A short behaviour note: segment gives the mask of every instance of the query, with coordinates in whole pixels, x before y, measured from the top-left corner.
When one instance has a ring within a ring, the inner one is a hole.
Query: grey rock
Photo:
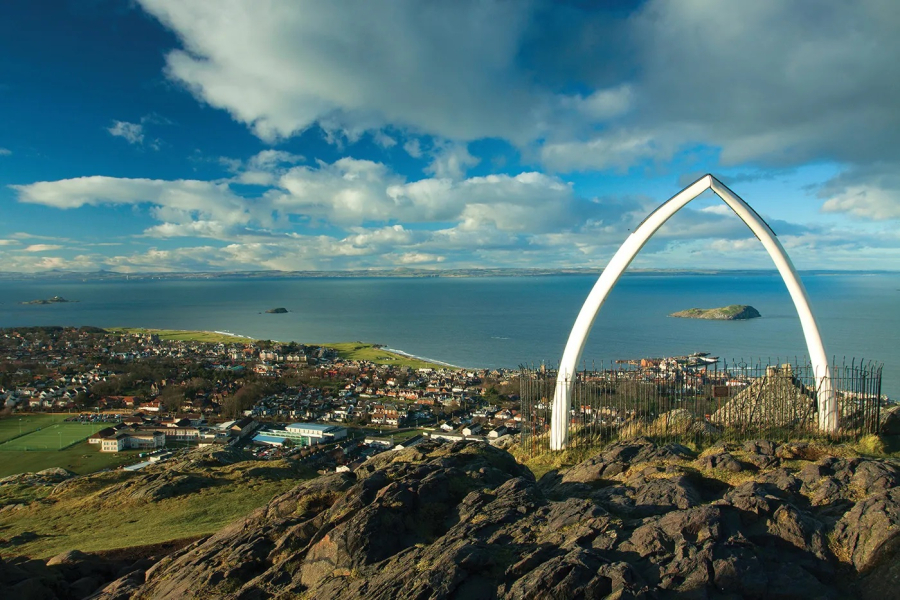
[[[876,494],[858,503],[842,517],[834,529],[835,538],[850,558],[854,566],[859,572],[863,573],[894,556],[900,547],[900,487],[889,491]]]

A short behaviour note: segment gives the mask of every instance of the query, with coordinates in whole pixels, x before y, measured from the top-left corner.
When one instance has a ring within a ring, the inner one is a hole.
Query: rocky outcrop
[[[54,485],[76,476],[76,474],[63,468],[54,467],[35,472],[28,472],[11,475],[0,479],[0,487],[14,484],[35,486],[42,485]]]
[[[716,320],[744,320],[761,317],[760,313],[754,307],[747,305],[728,305],[730,306],[709,309],[693,308],[673,313],[669,315],[671,317]]]
[[[0,597],[25,600],[79,600],[92,594],[112,580],[143,579],[145,570],[152,564],[153,559],[133,559],[109,558],[72,550],[54,557],[45,562],[40,560],[31,560],[24,558],[0,559]]]
[[[505,451],[476,442],[424,442],[412,448],[378,455],[353,473],[333,474],[307,481],[215,535],[175,552],[144,571],[125,574],[92,597],[99,599],[126,598],[366,598],[800,598],[885,597],[886,578],[897,576],[896,558],[900,541],[900,469],[894,462],[829,456],[801,444],[778,444],[762,440],[717,446],[698,456],[685,447],[640,439],[616,444],[565,471],[550,471],[538,481]]]

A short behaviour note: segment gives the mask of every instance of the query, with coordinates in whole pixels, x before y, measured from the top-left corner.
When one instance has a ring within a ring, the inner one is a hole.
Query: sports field
[[[62,421],[70,415],[66,414],[54,414],[46,413],[24,414],[18,413],[0,420],[0,444],[23,434],[26,434]]]
[[[47,421],[42,425],[34,425],[31,432],[0,444],[0,451],[41,450],[58,450],[83,440],[107,425],[106,424],[72,423]]]
[[[19,473],[28,472],[34,472],[53,467],[58,467],[67,469],[81,475],[95,472],[102,469],[115,468],[122,465],[139,461],[139,450],[129,450],[116,453],[106,452],[100,452],[96,445],[90,445],[86,440],[61,450],[54,449],[33,451],[26,450],[0,452],[0,478]]]

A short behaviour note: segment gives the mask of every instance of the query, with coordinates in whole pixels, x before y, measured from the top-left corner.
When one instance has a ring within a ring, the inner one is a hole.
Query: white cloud
[[[245,163],[237,159],[231,159],[224,157],[220,157],[219,161],[231,171],[236,173],[235,182],[249,185],[270,186],[275,184],[279,176],[283,175],[288,170],[290,166],[304,161],[305,157],[284,151],[279,151],[270,149],[262,151],[248,159]]]
[[[445,257],[433,254],[416,252],[408,252],[400,255],[396,261],[400,264],[407,264],[440,263],[444,261]]]
[[[391,148],[397,145],[397,140],[394,138],[379,130],[373,134],[373,141],[379,146],[386,149]]]
[[[436,146],[432,151],[433,161],[424,171],[440,179],[444,178],[458,180],[463,178],[468,168],[476,166],[480,161],[470,154],[465,144],[451,143],[446,143]]]
[[[106,130],[115,137],[121,137],[126,140],[129,144],[137,145],[141,145],[144,140],[143,124],[135,123],[131,123],[123,121],[114,121],[112,126]]]
[[[749,161],[764,165],[788,166],[823,160],[857,165],[876,160],[900,163],[900,84],[890,75],[900,56],[900,14],[892,1],[866,0],[850,3],[826,0],[816,5],[775,1],[648,0],[628,15],[617,16],[596,8],[534,2],[393,2],[387,7],[363,1],[346,3],[270,0],[263,11],[251,0],[210,3],[179,0],[139,0],[146,10],[179,36],[181,47],[167,55],[167,74],[202,101],[226,111],[266,141],[283,139],[318,124],[334,144],[352,143],[368,130],[374,142],[386,148],[400,143],[413,158],[424,156],[419,137],[464,143],[485,138],[506,139],[553,171],[625,169],[647,161],[663,161],[686,147],[701,145],[716,149],[725,165]],[[469,163],[439,162],[428,171],[461,179]],[[405,142],[386,131],[408,137]]]
[[[660,158],[671,154],[671,147],[662,148],[657,138],[650,132],[617,131],[612,133],[601,134],[586,141],[547,142],[540,150],[540,157],[543,164],[550,169],[558,171],[601,170],[612,168],[625,169],[647,158]]]
[[[421,147],[420,141],[417,139],[411,139],[404,144],[404,149],[411,157],[416,158],[421,158],[423,155],[423,151]]]
[[[0,246],[6,246],[17,245],[20,243],[16,240],[6,239],[0,239]]]
[[[273,150],[269,149],[260,152],[249,159],[248,164],[249,168],[267,171],[272,171],[281,166],[299,163],[305,160],[303,156],[290,153],[291,152]]]
[[[603,121],[623,115],[631,109],[635,100],[632,85],[625,83],[611,88],[598,90],[587,96],[578,95],[568,96],[561,96],[558,101],[563,109],[572,110],[585,116],[591,122]]]
[[[44,244],[33,244],[35,245],[30,245],[23,250],[26,252],[38,252],[53,251],[58,250],[64,247],[60,245]]]
[[[371,161],[343,158],[332,164],[319,163],[318,168],[306,167],[295,167],[281,177],[278,184],[285,192],[272,195],[272,204],[277,209],[287,213],[307,215],[340,225],[360,224],[367,220],[384,221],[398,214],[398,204],[386,192],[389,185],[402,183],[402,178],[391,172],[385,165]]]
[[[528,105],[538,102],[523,76],[510,81],[510,68],[515,60],[519,42],[532,14],[530,3],[490,3],[476,2],[440,4],[405,2],[376,5],[366,2],[343,4],[273,0],[262,11],[252,2],[205,3],[176,0],[144,0],[142,6],[180,36],[185,49],[171,52],[167,57],[168,76],[186,85],[199,99],[230,112],[235,119],[250,126],[259,137],[270,141],[302,131],[318,121],[351,133],[378,129],[385,123],[437,133],[452,139],[472,139],[490,135],[519,139],[528,124],[521,111],[509,110],[510,102]]]
[[[822,208],[824,212],[839,213],[847,213],[863,219],[879,220],[900,219],[900,189],[886,189],[873,185],[860,184],[848,186],[838,194],[826,200]]]
[[[160,180],[117,178],[101,176],[79,178],[12,186],[18,193],[19,201],[65,209],[74,209],[82,206],[123,205],[149,205],[151,214],[164,222],[182,226],[159,232],[170,235],[176,232],[189,230],[194,222],[211,221],[222,227],[232,227],[249,223],[264,226],[274,225],[270,206],[264,198],[251,199],[240,197],[233,193],[227,184],[193,180]]]
[[[8,156],[12,154],[12,152],[8,149],[0,147],[0,156]]]
[[[755,2],[731,2],[650,0],[631,20],[630,38],[635,45],[640,72],[633,89],[641,109],[637,119],[658,138],[666,138],[674,127],[681,143],[699,142],[722,148],[721,160],[727,165],[756,160],[776,165],[789,165],[824,159],[858,162],[900,157],[900,116],[894,108],[900,103],[900,86],[893,76],[900,53],[900,41],[895,35],[900,22],[900,12],[892,1],[868,0],[850,3],[830,0],[813,5],[766,0]]]
[[[195,246],[181,240],[182,247],[113,255],[84,254],[79,264],[105,268],[140,270],[292,269],[339,269],[410,264],[458,266],[527,266],[529,262],[546,266],[602,266],[632,229],[659,203],[659,199],[624,197],[589,199],[578,196],[571,183],[555,176],[534,172],[453,179],[431,177],[410,182],[381,163],[349,158],[313,165],[293,165],[291,157],[268,154],[239,163],[239,170],[252,163],[281,173],[260,196],[243,197],[230,187],[238,178],[221,181],[123,179],[99,176],[15,186],[20,201],[64,209],[111,204],[136,206],[154,221],[144,232],[144,238],[204,238],[217,241]],[[641,255],[644,266],[672,266],[674,258],[709,261],[743,249],[749,232],[742,222],[723,206],[682,209],[658,234]],[[846,248],[850,234],[826,238],[824,232],[789,223],[776,223],[784,241],[810,252],[820,243]],[[61,241],[50,238],[31,247],[52,250]],[[8,264],[39,266],[18,256]],[[895,248],[899,240],[885,238],[884,249]],[[78,246],[66,240],[66,248]],[[12,248],[5,255],[20,253]]]

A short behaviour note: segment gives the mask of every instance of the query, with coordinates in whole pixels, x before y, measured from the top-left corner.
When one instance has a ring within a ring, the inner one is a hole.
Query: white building
[[[297,445],[306,446],[323,443],[328,443],[348,437],[346,427],[313,423],[294,423],[289,425],[284,429],[268,429],[259,431],[257,437],[264,437],[290,440]]]
[[[286,435],[292,439],[299,437],[305,438],[306,445],[331,442],[348,437],[346,427],[312,423],[295,423],[285,427]]]

